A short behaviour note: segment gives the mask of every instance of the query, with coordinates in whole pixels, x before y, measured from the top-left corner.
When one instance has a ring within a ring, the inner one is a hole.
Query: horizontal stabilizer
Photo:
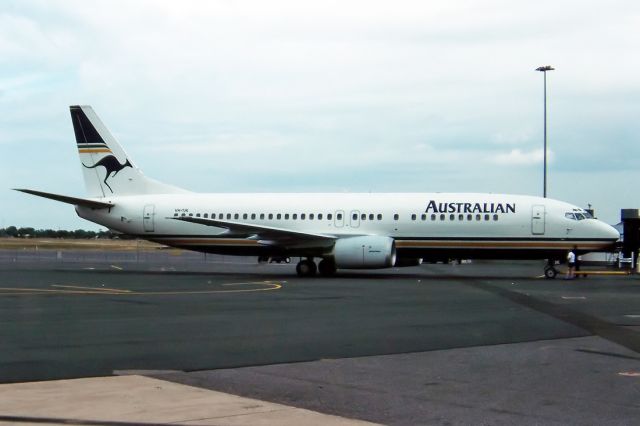
[[[14,190],[37,196],[46,198],[61,202],[79,206],[87,207],[95,209],[110,208],[115,205],[112,203],[103,202],[80,198],[44,192],[27,189],[14,189]]]

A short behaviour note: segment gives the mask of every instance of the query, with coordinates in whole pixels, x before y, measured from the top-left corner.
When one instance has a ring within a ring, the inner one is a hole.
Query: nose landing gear
[[[552,260],[548,260],[546,265],[544,269],[544,275],[546,279],[555,279],[558,273],[557,269],[555,269],[555,262]]]

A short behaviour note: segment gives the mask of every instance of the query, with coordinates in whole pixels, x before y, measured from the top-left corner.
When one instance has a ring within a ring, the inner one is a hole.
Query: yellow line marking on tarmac
[[[93,291],[85,290],[87,291],[73,290],[49,289],[27,288],[12,288],[9,287],[5,288],[0,288],[0,295],[23,295],[46,294],[79,294],[86,295],[90,294],[93,295],[108,294],[112,295],[117,294],[128,294],[130,293],[110,292]],[[2,291],[6,291],[3,294]]]
[[[53,284],[55,285],[51,285],[51,287],[62,288],[78,289],[83,290],[88,290],[102,292],[115,292],[130,293],[131,291],[132,290],[121,289],[117,289],[101,287],[86,287],[82,286],[64,285],[57,285]]]
[[[108,295],[112,296],[116,295],[123,296],[134,295],[138,296],[153,295],[182,295],[205,294],[234,293],[242,293],[277,290],[282,288],[282,284],[276,282],[266,281],[261,282],[230,283],[230,285],[238,286],[243,285],[260,285],[265,287],[260,288],[225,290],[197,290],[175,291],[137,291],[122,289],[117,289],[75,286],[55,285],[50,286],[59,288],[55,289],[27,288],[0,287],[0,295],[13,295],[11,296],[56,294],[69,295]]]

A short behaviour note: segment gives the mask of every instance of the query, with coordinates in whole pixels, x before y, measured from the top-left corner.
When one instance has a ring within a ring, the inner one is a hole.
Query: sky
[[[67,106],[90,104],[144,174],[197,192],[481,192],[541,195],[543,175],[543,75],[534,68],[551,64],[555,69],[547,74],[548,138],[548,196],[584,207],[591,203],[600,219],[617,224],[621,208],[640,208],[640,195],[636,187],[640,176],[640,6],[637,1],[546,0],[298,1],[13,1],[1,0],[0,11],[0,228],[12,225],[59,229],[103,229],[76,216],[72,206],[15,192],[10,188],[28,188],[83,197],[85,191]]]

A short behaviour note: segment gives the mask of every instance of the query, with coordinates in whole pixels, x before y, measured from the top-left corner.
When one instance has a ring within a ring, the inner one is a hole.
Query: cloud
[[[544,153],[543,149],[535,149],[527,151],[524,151],[520,149],[513,149],[509,151],[501,153],[496,153],[492,158],[493,162],[500,165],[513,166],[520,166],[524,165],[526,166],[543,163],[544,157]],[[547,161],[551,162],[553,155],[553,151],[547,151]]]

